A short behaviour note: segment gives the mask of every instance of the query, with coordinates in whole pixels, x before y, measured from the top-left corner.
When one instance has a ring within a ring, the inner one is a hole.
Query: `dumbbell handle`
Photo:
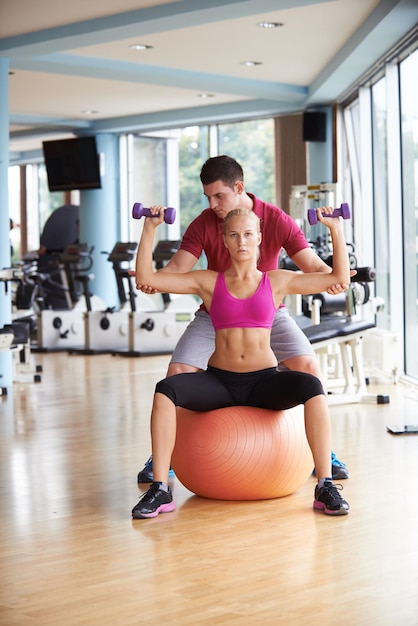
[[[332,214],[324,214],[325,217],[343,217],[343,219],[349,219],[351,215],[349,205],[346,203],[342,203],[340,207],[334,209]],[[318,223],[317,213],[317,209],[308,209],[308,220],[310,225],[314,225]]]
[[[143,206],[142,203],[134,203],[132,210],[132,217],[135,219],[139,219],[143,217],[143,216],[148,217],[156,217],[150,211],[150,209]],[[172,224],[175,220],[176,216],[176,212],[175,208],[171,207],[167,207],[164,212],[164,221],[168,224]]]

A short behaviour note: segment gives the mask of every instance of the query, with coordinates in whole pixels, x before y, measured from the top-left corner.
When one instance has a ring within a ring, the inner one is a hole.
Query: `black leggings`
[[[208,366],[207,370],[203,372],[178,374],[164,379],[157,383],[155,391],[167,396],[175,405],[195,411],[207,411],[230,406],[250,406],[275,410],[284,410],[304,403],[311,398],[324,393],[321,381],[312,375],[296,371],[290,371],[278,372],[275,367],[246,373],[235,373]]]

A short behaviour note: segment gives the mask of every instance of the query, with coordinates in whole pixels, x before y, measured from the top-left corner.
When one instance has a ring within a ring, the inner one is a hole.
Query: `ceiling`
[[[0,0],[0,56],[9,59],[10,162],[40,154],[42,140],[85,133],[145,131],[196,124],[209,121],[224,121],[274,115],[326,105],[336,100],[418,22],[418,0],[117,0],[72,0],[64,3],[51,0]],[[276,28],[261,28],[261,21],[284,24]],[[151,47],[141,51],[131,48],[136,43]],[[243,61],[256,61],[256,66],[243,65]]]

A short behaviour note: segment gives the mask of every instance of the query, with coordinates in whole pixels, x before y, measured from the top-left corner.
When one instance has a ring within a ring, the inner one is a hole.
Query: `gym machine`
[[[289,200],[289,212],[292,218],[297,221],[302,223],[303,228],[308,220],[312,218],[316,220],[315,211],[312,206],[336,206],[340,201],[340,191],[338,183],[322,183],[313,185],[292,185]],[[335,210],[343,216],[347,217],[348,204],[342,202],[340,209]],[[341,214],[344,210],[344,215]],[[313,224],[317,223],[314,220]]]
[[[369,285],[376,280],[376,269],[369,267],[358,267],[353,245],[347,243],[350,268],[356,270],[356,275],[352,277],[350,286],[346,293],[333,296],[325,292],[299,297],[293,312],[296,321],[310,341],[317,355],[327,388],[335,388],[338,392],[329,394],[329,404],[340,404],[360,402],[389,403],[389,396],[367,394],[367,380],[363,371],[362,340],[366,332],[375,327],[375,315],[383,306],[382,298],[372,298]],[[301,185],[296,192],[295,201],[298,211],[302,205],[309,224],[314,225],[318,223],[316,209],[305,209],[309,194],[306,190],[301,196]],[[312,246],[325,263],[332,266],[332,250],[328,244],[327,239],[319,236]],[[332,206],[325,194],[335,194],[335,184],[329,189],[324,188],[315,190],[315,201],[322,205]],[[334,209],[331,217],[350,218],[350,206],[343,202],[339,208]],[[282,257],[279,264],[280,268],[297,269],[287,257]],[[371,316],[364,315],[363,305],[371,305]]]
[[[178,341],[193,318],[200,303],[192,295],[176,296],[163,292],[162,297],[163,309],[151,311],[133,311],[130,315],[130,354],[138,356],[156,354],[165,354],[173,351]],[[160,240],[154,249],[153,258],[157,269],[161,269],[170,259],[179,247],[181,241]]]
[[[169,294],[161,294],[150,296],[135,291],[134,278],[130,273],[129,263],[134,259],[137,244],[133,242],[117,242],[108,256],[108,260],[112,265],[116,281],[120,308],[111,307],[93,311],[89,303],[88,277],[81,277],[87,304],[87,309],[84,314],[85,332],[85,346],[81,349],[69,349],[73,353],[92,354],[111,353],[115,355],[135,356],[168,353],[172,350],[192,317],[190,310],[179,310],[178,300],[171,301]],[[157,269],[161,268],[164,261],[169,260],[180,242],[161,242],[154,253]],[[188,306],[194,312],[196,308],[196,300],[192,299],[192,303],[188,300]]]
[[[89,272],[93,264],[92,253],[94,248],[86,243],[68,245],[62,254],[58,255],[57,262],[62,285],[57,284],[57,288],[64,292],[68,303],[67,308],[57,309],[47,308],[42,296],[44,277],[42,273],[38,273],[36,277],[39,292],[37,300],[40,308],[37,313],[37,351],[55,351],[83,349],[86,341],[85,324],[85,311],[92,310],[92,295],[89,289],[89,283],[93,277]],[[81,298],[82,294],[84,298],[84,306]]]
[[[8,350],[12,352],[13,360],[13,381],[18,383],[41,382],[41,378],[42,366],[35,364],[31,350],[30,329],[31,325],[31,321],[29,317],[24,317],[13,319],[10,324],[5,324],[0,330],[0,351]],[[22,283],[23,275],[21,269],[12,267],[0,270],[0,282],[4,283],[4,289],[7,291],[9,283]],[[0,391],[0,395],[7,395],[7,388],[2,387]]]
[[[135,311],[135,295],[131,277],[128,273],[129,269],[126,264],[132,260],[137,246],[136,242],[117,242],[108,256],[108,261],[112,263],[116,281],[120,306],[118,310],[113,307],[94,311],[88,306],[84,316],[85,320],[85,339],[84,354],[92,354],[125,352],[129,350],[129,320],[128,299],[132,311]],[[127,283],[127,291],[124,284]]]

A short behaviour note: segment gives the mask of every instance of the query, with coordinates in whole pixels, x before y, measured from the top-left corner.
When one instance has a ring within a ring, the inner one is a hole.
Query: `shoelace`
[[[339,501],[343,500],[343,499],[339,492],[343,490],[343,486],[340,484],[331,483],[333,484],[328,485],[324,485],[320,491],[321,494],[321,492],[325,492],[330,496],[333,501]]]
[[[159,486],[156,484],[152,484],[151,486],[142,498],[142,502],[145,503],[149,503],[153,501],[158,494],[159,490]]]

